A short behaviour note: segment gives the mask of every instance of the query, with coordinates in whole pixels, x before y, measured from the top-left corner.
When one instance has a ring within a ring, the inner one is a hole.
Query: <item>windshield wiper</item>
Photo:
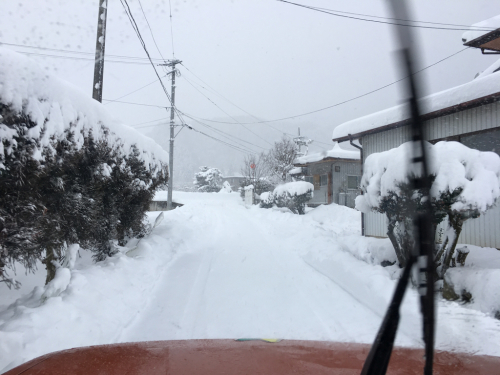
[[[423,212],[417,212],[414,219],[415,233],[415,244],[407,264],[398,283],[394,294],[381,326],[363,367],[361,375],[381,375],[386,374],[391,355],[400,318],[399,310],[410,278],[412,267],[417,264],[419,277],[417,281],[423,322],[423,338],[425,345],[425,358],[424,375],[432,375],[433,369],[435,322],[434,276],[434,240],[435,236],[432,221],[433,214],[431,205],[430,192],[431,181],[429,177],[428,160],[426,153],[424,141],[423,122],[419,114],[418,97],[418,88],[412,63],[415,54],[412,50],[411,28],[398,27],[397,32],[401,49],[402,66],[408,79],[407,90],[411,112],[411,125],[413,146],[412,151],[411,163],[420,168],[420,176],[412,179],[414,189],[419,189],[423,194]],[[406,5],[404,0],[390,0],[390,4],[395,17],[401,19],[409,19]]]

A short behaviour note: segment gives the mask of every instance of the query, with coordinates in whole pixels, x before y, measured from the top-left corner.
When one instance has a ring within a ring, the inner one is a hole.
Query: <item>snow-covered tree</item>
[[[195,179],[193,182],[199,192],[219,192],[222,187],[222,180],[223,176],[220,170],[216,168],[211,168],[204,166],[199,167],[200,172],[195,173]]]
[[[294,167],[293,163],[298,156],[298,149],[296,144],[290,138],[283,136],[281,140],[274,143],[273,147],[269,151],[264,157],[264,161],[266,166],[266,170],[271,177],[276,180],[277,183],[283,183],[287,181],[289,171]]]
[[[442,245],[436,252],[436,260],[439,276],[443,277],[446,271],[450,267],[456,245],[464,223],[468,218],[476,218],[492,207],[500,196],[500,158],[496,153],[473,150],[457,142],[439,142],[435,145],[425,143],[430,160],[431,190],[431,204],[433,208],[433,224],[436,226],[447,217],[448,225]],[[356,208],[363,212],[375,211],[386,214],[389,222],[388,235],[395,249],[401,268],[406,264],[413,241],[413,229],[412,218],[415,212],[423,209],[422,201],[423,193],[410,187],[410,178],[421,174],[414,164],[408,164],[408,156],[411,151],[412,143],[408,142],[394,149],[384,152],[370,155],[366,160],[361,185],[364,194],[356,198]]]

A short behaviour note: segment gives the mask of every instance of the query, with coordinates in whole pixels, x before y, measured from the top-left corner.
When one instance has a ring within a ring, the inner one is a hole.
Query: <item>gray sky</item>
[[[192,72],[221,94],[254,116],[267,120],[292,116],[342,102],[395,81],[399,76],[394,60],[395,45],[391,26],[331,16],[271,0],[172,0],[172,8],[175,57],[181,59],[190,71],[181,66],[182,76],[178,79],[176,100],[179,110],[198,117],[233,122],[221,109],[242,122],[252,122],[253,118],[208,89]],[[3,0],[0,16],[0,42],[91,53],[72,56],[61,52],[11,47],[15,50],[92,59],[95,43],[98,1],[94,0]],[[315,151],[329,147],[332,129],[337,125],[354,118],[398,104],[400,86],[395,85],[363,98],[313,115],[271,123],[278,131],[265,124],[245,125],[260,138],[238,124],[205,123],[253,143],[244,145],[258,151],[269,146],[261,137],[271,143],[280,137],[280,131],[294,132],[299,125],[304,133],[325,144],[314,143],[310,150]],[[413,0],[413,20],[469,25],[500,13],[500,4],[490,0]],[[239,170],[238,163],[243,154],[200,135],[185,130],[177,137],[181,167],[185,158],[186,180],[196,165],[205,164],[218,165],[228,173]],[[467,50],[425,71],[423,77],[427,94],[465,83],[495,61],[498,57],[484,56],[477,50]],[[110,63],[105,64],[104,99],[115,99],[156,80],[151,65]],[[106,55],[146,57],[118,0],[109,0]],[[414,29],[420,48],[420,67],[427,66],[464,48],[461,41],[462,31]],[[37,62],[51,72],[79,87],[90,95],[93,75],[93,61],[34,56]],[[141,0],[161,54],[166,58],[172,58],[172,50],[168,0]],[[301,3],[347,12],[390,17],[385,1],[373,0],[342,1],[332,0],[296,0]],[[168,117],[165,109],[113,103],[105,105],[113,114],[127,124],[132,125]],[[120,100],[167,106],[167,100],[157,82]],[[128,0],[151,55],[159,59],[160,54],[154,44],[137,0]],[[166,145],[166,128],[150,126],[140,129],[154,137],[160,143]],[[196,128],[222,139],[221,134],[190,120]],[[219,108],[193,88],[191,84],[210,98]]]

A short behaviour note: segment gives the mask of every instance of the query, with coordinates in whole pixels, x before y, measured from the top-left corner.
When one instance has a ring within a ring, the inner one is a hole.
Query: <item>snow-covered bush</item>
[[[211,168],[203,166],[199,168],[200,172],[195,173],[195,179],[193,183],[199,192],[219,192],[222,187],[222,180],[223,176],[220,170],[216,168]]]
[[[260,195],[260,202],[259,206],[262,208],[272,208],[274,205],[274,196],[272,192],[265,192]]]
[[[113,119],[101,104],[64,82],[48,74],[26,57],[0,47],[0,281],[13,283],[6,270],[19,261],[28,270],[33,270],[37,260],[43,257],[48,271],[47,283],[55,276],[55,261],[59,260],[66,246],[77,243],[94,251],[96,260],[102,259],[113,252],[110,242],[116,239],[123,243],[127,237],[141,235],[146,210],[157,186],[167,181],[167,153],[152,140]]]
[[[230,183],[228,181],[224,181],[224,182],[220,191],[218,192],[225,193],[231,193],[232,191],[232,189]]]
[[[272,194],[275,206],[289,208],[293,213],[302,215],[305,214],[305,208],[306,204],[313,196],[314,185],[308,182],[302,181],[298,181],[294,182],[290,182],[279,186],[275,188]]]
[[[439,142],[435,145],[425,143],[430,162],[431,185],[431,203],[434,209],[433,225],[438,225],[443,219],[448,218],[448,226],[441,248],[436,251],[436,262],[440,266],[439,273],[442,278],[450,264],[464,221],[468,219],[477,217],[493,206],[500,195],[500,157],[494,152],[481,152],[467,147],[457,142]],[[361,185],[364,195],[356,197],[356,208],[364,212],[374,211],[386,214],[389,220],[388,235],[395,248],[400,266],[404,267],[410,247],[413,243],[411,219],[415,212],[422,209],[422,192],[411,188],[409,177],[420,175],[420,171],[408,163],[408,156],[411,151],[412,143],[408,142],[394,149],[384,152],[370,155],[366,160]]]

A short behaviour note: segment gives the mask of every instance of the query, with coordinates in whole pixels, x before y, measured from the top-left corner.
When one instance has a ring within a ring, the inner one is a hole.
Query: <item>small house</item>
[[[291,176],[302,176],[306,181],[311,182],[314,186],[314,196],[308,203],[309,206],[316,206],[322,204],[336,203],[353,208],[355,197],[360,194],[359,186],[361,175],[361,171],[360,152],[355,150],[347,150],[340,148],[339,144],[335,144],[331,150],[325,152],[306,155],[296,159],[294,164],[295,168],[290,171]]]
[[[460,142],[469,147],[482,151],[492,151],[500,154],[500,64],[497,62],[470,82],[420,99],[421,117],[424,122],[425,139],[432,143],[444,140]],[[411,140],[410,115],[405,104],[349,121],[336,127],[333,131],[333,142],[343,142],[356,140],[362,145],[363,163],[370,154],[388,150],[397,147],[403,143]],[[476,219],[469,219],[465,223],[458,242],[488,247],[500,248],[500,203]],[[367,236],[386,237],[387,223],[385,215],[369,212],[362,217],[363,234]],[[470,40],[469,31],[464,34],[465,43],[478,43],[477,48],[500,48],[500,28],[496,30],[473,35],[474,39]],[[500,27],[500,16],[494,18],[496,27]],[[477,40],[487,36],[488,42]]]

